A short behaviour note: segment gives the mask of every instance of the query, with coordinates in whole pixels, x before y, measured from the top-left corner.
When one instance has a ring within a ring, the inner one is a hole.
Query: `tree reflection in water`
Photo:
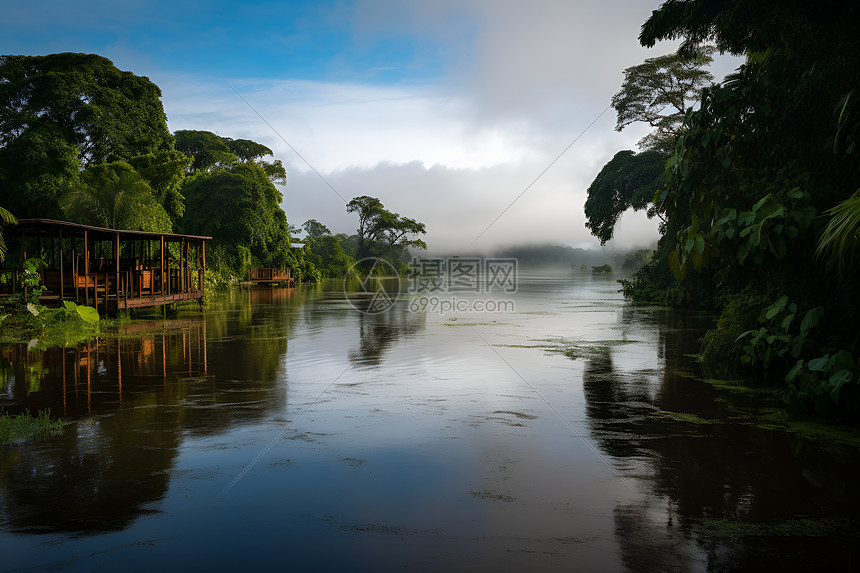
[[[657,330],[658,356],[666,366],[654,370],[618,367],[616,359],[624,356],[622,347],[609,347],[590,355],[584,367],[583,379],[590,433],[603,452],[616,459],[626,475],[635,476],[648,488],[641,502],[615,507],[616,532],[625,566],[632,571],[685,570],[783,570],[787,559],[802,568],[846,567],[855,533],[840,530],[847,525],[856,531],[860,494],[839,477],[852,474],[860,465],[857,450],[853,447],[812,442],[785,432],[723,421],[728,414],[726,396],[694,377],[701,377],[698,366],[690,355],[698,351],[698,337],[708,323],[706,317],[670,311],[639,311],[627,308],[621,321]],[[695,413],[691,421],[665,413]]]
[[[287,348],[290,320],[266,320],[273,310],[252,294],[251,302],[229,297],[205,315],[191,311],[190,317],[164,321],[136,321],[119,327],[119,331],[76,348],[28,351],[25,344],[2,349],[4,391],[0,404],[11,412],[49,408],[55,414],[78,420],[61,435],[44,443],[33,441],[0,450],[0,505],[7,530],[22,533],[66,532],[76,536],[123,529],[140,516],[157,510],[157,502],[165,496],[183,435],[215,435],[235,426],[252,424],[284,407],[285,397],[279,375]]]

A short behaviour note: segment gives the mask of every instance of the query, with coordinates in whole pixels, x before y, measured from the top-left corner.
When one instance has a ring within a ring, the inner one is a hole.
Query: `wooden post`
[[[23,265],[26,258],[26,249],[25,245],[26,239],[26,234],[22,231],[21,235],[20,250],[20,263],[22,266],[22,273],[23,271]],[[23,297],[26,302],[27,296],[27,289],[25,285],[23,288]]]
[[[114,240],[114,249],[115,271],[115,283],[117,306],[117,311],[119,308],[120,291],[119,276],[119,232],[116,232]],[[107,284],[106,286],[106,312],[107,310]]]
[[[181,267],[180,288],[180,292],[187,292],[186,276],[187,274],[189,264],[188,263],[188,243],[183,237],[181,245],[181,252],[180,260]]]
[[[88,231],[84,229],[84,281],[85,301],[86,305],[89,305],[89,267],[88,236]],[[95,299],[96,291],[94,286],[94,297]]]
[[[75,295],[75,299],[76,303],[79,302],[79,296],[77,282],[78,278],[77,255],[77,251],[75,243],[75,239],[72,239],[71,262],[72,260],[72,275],[73,287]]]
[[[201,292],[204,292],[204,288],[205,268],[205,240],[201,240],[201,245],[200,249],[201,255],[201,277],[200,288]]]
[[[164,277],[165,273],[164,242],[164,237],[165,236],[161,235],[160,240],[160,263],[161,285],[161,293],[163,297],[165,293],[165,284]]]
[[[64,297],[64,276],[63,253],[63,240],[62,229],[60,229],[59,234],[59,254],[60,258],[59,262],[60,278],[60,301],[62,301]]]

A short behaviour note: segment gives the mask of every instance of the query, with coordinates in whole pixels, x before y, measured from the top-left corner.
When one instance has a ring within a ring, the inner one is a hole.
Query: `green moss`
[[[719,390],[723,390],[739,394],[746,394],[768,396],[774,396],[775,392],[773,389],[755,387],[747,385],[743,379],[727,379],[729,380],[707,378],[701,380]]]
[[[661,410],[657,413],[662,417],[673,421],[690,424],[707,425],[722,424],[727,422],[723,419],[705,419],[691,413],[675,412],[665,410]]]
[[[736,538],[757,537],[825,537],[857,531],[857,524],[845,519],[829,518],[795,517],[791,519],[762,523],[747,522],[724,519],[704,519],[699,528],[703,532],[712,537]],[[851,534],[857,537],[857,532]]]

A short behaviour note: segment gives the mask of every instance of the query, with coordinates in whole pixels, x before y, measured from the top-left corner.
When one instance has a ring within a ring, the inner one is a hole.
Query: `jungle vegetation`
[[[286,169],[267,146],[253,141],[223,137],[204,129],[169,132],[158,86],[145,77],[117,69],[109,59],[96,55],[66,53],[43,56],[0,55],[0,225],[13,225],[16,218],[51,218],[110,228],[205,235],[214,237],[207,250],[207,275],[217,283],[244,278],[249,267],[290,267],[297,281],[315,281],[328,276],[340,276],[356,257],[381,256],[403,263],[408,255],[407,247],[424,247],[414,235],[425,233],[424,224],[387,211],[375,197],[357,197],[346,206],[361,219],[356,234],[350,236],[310,235],[304,246],[294,248],[281,193],[275,184],[287,184]],[[6,254],[6,244],[0,239],[0,262]]]
[[[640,144],[641,152],[622,151],[601,171],[590,188],[586,211],[589,229],[603,242],[610,240],[617,217],[628,208],[643,209],[661,218],[661,236],[655,256],[630,280],[623,282],[623,292],[635,301],[714,309],[720,317],[703,342],[703,360],[740,362],[764,372],[791,404],[819,415],[855,420],[860,416],[860,354],[858,248],[860,244],[860,93],[860,9],[846,2],[812,3],[796,0],[773,3],[750,0],[729,3],[718,0],[666,0],[643,25],[638,40],[648,48],[663,40],[682,40],[679,51],[666,59],[689,62],[683,74],[702,67],[713,49],[745,57],[745,63],[718,85],[692,82],[689,90],[667,99],[667,88],[680,85],[684,76],[669,66],[658,67],[659,57],[627,71],[622,89],[612,102],[618,113],[618,129],[634,121],[646,121],[657,130]],[[653,107],[665,120],[644,113]]]

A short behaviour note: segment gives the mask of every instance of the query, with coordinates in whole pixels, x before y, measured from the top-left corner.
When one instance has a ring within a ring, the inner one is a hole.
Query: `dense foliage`
[[[654,210],[666,220],[657,254],[624,288],[629,295],[679,304],[716,307],[722,313],[715,329],[705,338],[704,356],[714,360],[743,360],[784,384],[786,399],[824,414],[854,417],[860,415],[860,346],[857,251],[860,204],[857,200],[859,163],[860,111],[856,93],[860,81],[860,10],[848,3],[813,4],[797,1],[762,3],[750,0],[728,3],[715,0],[667,0],[645,23],[639,40],[647,47],[662,39],[683,39],[682,52],[713,41],[719,49],[746,56],[746,62],[720,85],[704,88],[697,110],[688,110],[676,135],[673,152],[665,164],[665,178],[654,200]]]
[[[310,228],[304,247],[292,247],[291,229],[281,205],[283,198],[275,184],[287,184],[287,175],[283,165],[265,145],[249,140],[224,137],[202,130],[168,131],[159,88],[147,79],[118,69],[102,56],[66,53],[47,56],[1,56],[0,64],[0,224],[14,224],[16,216],[60,219],[108,228],[208,235],[214,237],[207,249],[209,272],[222,279],[243,279],[250,267],[291,268],[294,279],[313,282],[323,277],[343,276],[358,256],[382,256],[395,260],[406,260],[406,247],[424,245],[410,235],[424,232],[423,224],[386,211],[376,198],[362,197],[351,201],[349,210],[359,213],[359,233],[333,236],[320,222]],[[0,262],[6,251],[5,241],[0,240]]]
[[[5,206],[18,217],[59,216],[58,199],[65,190],[64,183],[83,166],[172,149],[173,139],[168,131],[159,88],[147,78],[118,70],[108,59],[95,55],[62,53],[43,56],[0,56],[0,186],[4,191]]]

